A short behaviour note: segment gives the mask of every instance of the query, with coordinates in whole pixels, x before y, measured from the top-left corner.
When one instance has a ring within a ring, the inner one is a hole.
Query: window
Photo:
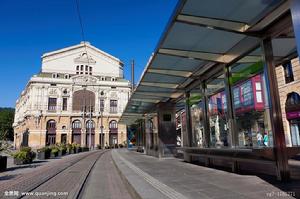
[[[67,101],[68,99],[67,98],[63,98],[63,101],[62,110],[65,111],[67,110]]]
[[[52,76],[52,78],[58,78],[60,76],[56,73],[53,73]]]
[[[81,65],[81,71],[83,71],[83,65]]]
[[[117,100],[110,100],[110,112],[113,113],[117,113]]]
[[[300,105],[300,95],[298,93],[294,92],[293,92],[291,93],[290,93],[287,95],[286,106],[289,106]]]
[[[104,110],[104,99],[100,99],[100,111],[103,112]]]
[[[64,78],[65,76],[65,79],[69,79],[70,78],[69,74],[65,74]]]
[[[55,120],[49,120],[47,123],[47,130],[52,129],[56,129],[56,124]]]
[[[89,68],[89,66],[87,64],[85,67],[85,71],[87,72]]]
[[[81,122],[78,120],[74,120],[76,121],[73,121],[72,125],[72,129],[80,129],[81,127]]]
[[[88,129],[93,128],[95,128],[95,124],[94,121],[90,120],[88,122],[87,120],[86,126]]]
[[[167,122],[171,121],[171,114],[163,114],[163,121],[167,121]]]
[[[109,128],[112,129],[117,129],[118,128],[117,123],[117,121],[113,120],[109,123]]]
[[[77,65],[76,70],[79,70],[79,65]]]
[[[294,81],[294,79],[292,67],[291,61],[288,62],[283,64],[284,73],[285,79],[285,83],[289,83],[293,81]]]
[[[57,100],[56,98],[49,98],[48,101],[48,110],[53,111],[55,111],[56,110]]]

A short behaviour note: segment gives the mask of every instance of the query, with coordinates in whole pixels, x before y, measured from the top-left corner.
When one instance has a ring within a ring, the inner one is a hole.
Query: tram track
[[[15,198],[79,198],[79,197],[91,171],[93,170],[94,166],[104,153],[108,152],[109,150],[103,151],[96,151],[89,154],[80,160],[74,161],[68,166],[56,173],[50,177],[45,179],[34,186],[27,190],[21,191],[24,193],[28,193],[28,195],[22,195]],[[68,193],[64,195],[57,196],[58,193]]]
[[[44,198],[43,196],[50,198],[78,198],[87,179],[94,166],[101,156],[109,150],[99,151],[90,152],[84,156],[84,154],[78,154],[78,157],[74,157],[67,162],[61,162],[58,160],[58,165],[50,168],[48,167],[42,170],[32,174],[28,176],[24,175],[23,179],[18,182],[4,188],[7,190],[11,190],[18,191],[19,195],[11,197],[9,198]],[[56,195],[52,197],[49,193],[67,193],[66,195],[58,196]]]

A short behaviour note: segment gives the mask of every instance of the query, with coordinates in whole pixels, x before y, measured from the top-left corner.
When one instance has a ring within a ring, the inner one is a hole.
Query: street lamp
[[[100,140],[101,138],[100,142],[100,145],[103,150],[104,146],[104,140],[103,125],[103,120],[104,104],[104,98],[102,98],[100,102],[100,122],[101,120],[100,126],[101,124],[100,129]],[[102,90],[100,94],[101,94],[102,97],[104,94],[104,93]]]
[[[92,128],[93,124],[92,119],[92,111],[91,98],[89,98],[90,103],[89,104],[89,112],[87,112],[86,99],[85,97],[84,97],[83,111],[82,113],[83,121],[86,126],[89,130],[89,144],[88,146],[91,151],[92,145],[91,143],[92,139]],[[86,124],[85,119],[88,115],[89,119],[89,120]],[[85,96],[86,96],[85,94],[86,88],[85,86],[84,89],[84,96]]]

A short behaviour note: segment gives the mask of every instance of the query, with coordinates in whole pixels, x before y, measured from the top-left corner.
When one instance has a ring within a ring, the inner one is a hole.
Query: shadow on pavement
[[[4,180],[8,180],[12,179],[18,175],[5,175],[7,176],[2,176],[0,177],[0,181]]]
[[[260,178],[266,182],[276,187],[281,190],[282,190],[282,193],[274,193],[277,194],[282,194],[279,196],[285,197],[286,195],[284,194],[288,194],[296,198],[300,198],[300,161],[293,158],[291,163],[290,164],[291,180],[288,182],[282,182],[277,180],[276,176],[264,174],[261,174],[257,173],[257,168],[252,171],[250,170],[244,170],[240,171],[237,175],[247,175],[256,176]],[[220,170],[228,172],[232,172],[230,167],[228,167],[215,165],[211,167],[209,168],[211,168]],[[195,161],[191,163],[193,164],[206,167],[204,163],[199,161]]]

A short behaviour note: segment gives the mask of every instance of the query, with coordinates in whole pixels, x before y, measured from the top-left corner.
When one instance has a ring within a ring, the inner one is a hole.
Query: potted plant
[[[12,155],[14,159],[14,164],[19,165],[25,164],[29,164],[32,163],[33,159],[36,157],[36,153],[32,152],[30,147],[24,147],[20,149],[21,150],[13,154]]]
[[[45,147],[38,149],[37,150],[37,158],[40,160],[49,159],[51,154],[51,150],[50,148],[46,146],[47,147]]]
[[[60,144],[58,145],[59,151],[59,156],[62,156],[66,154],[67,150],[67,146],[64,144]]]
[[[97,149],[101,149],[101,145],[99,143],[97,146]]]
[[[72,144],[67,144],[66,148],[67,146],[67,150],[68,154],[74,154],[75,152]]]
[[[90,151],[89,150],[89,148],[87,147],[81,147],[82,152]]]
[[[0,155],[0,172],[5,171],[7,168],[7,156],[4,156]],[[0,154],[5,151],[6,151],[7,147],[8,146],[6,146],[1,143],[0,144]]]
[[[54,158],[58,156],[59,150],[57,146],[52,146],[51,149],[51,158]]]
[[[77,153],[81,152],[81,148],[79,144],[74,144],[74,149],[76,154]]]

